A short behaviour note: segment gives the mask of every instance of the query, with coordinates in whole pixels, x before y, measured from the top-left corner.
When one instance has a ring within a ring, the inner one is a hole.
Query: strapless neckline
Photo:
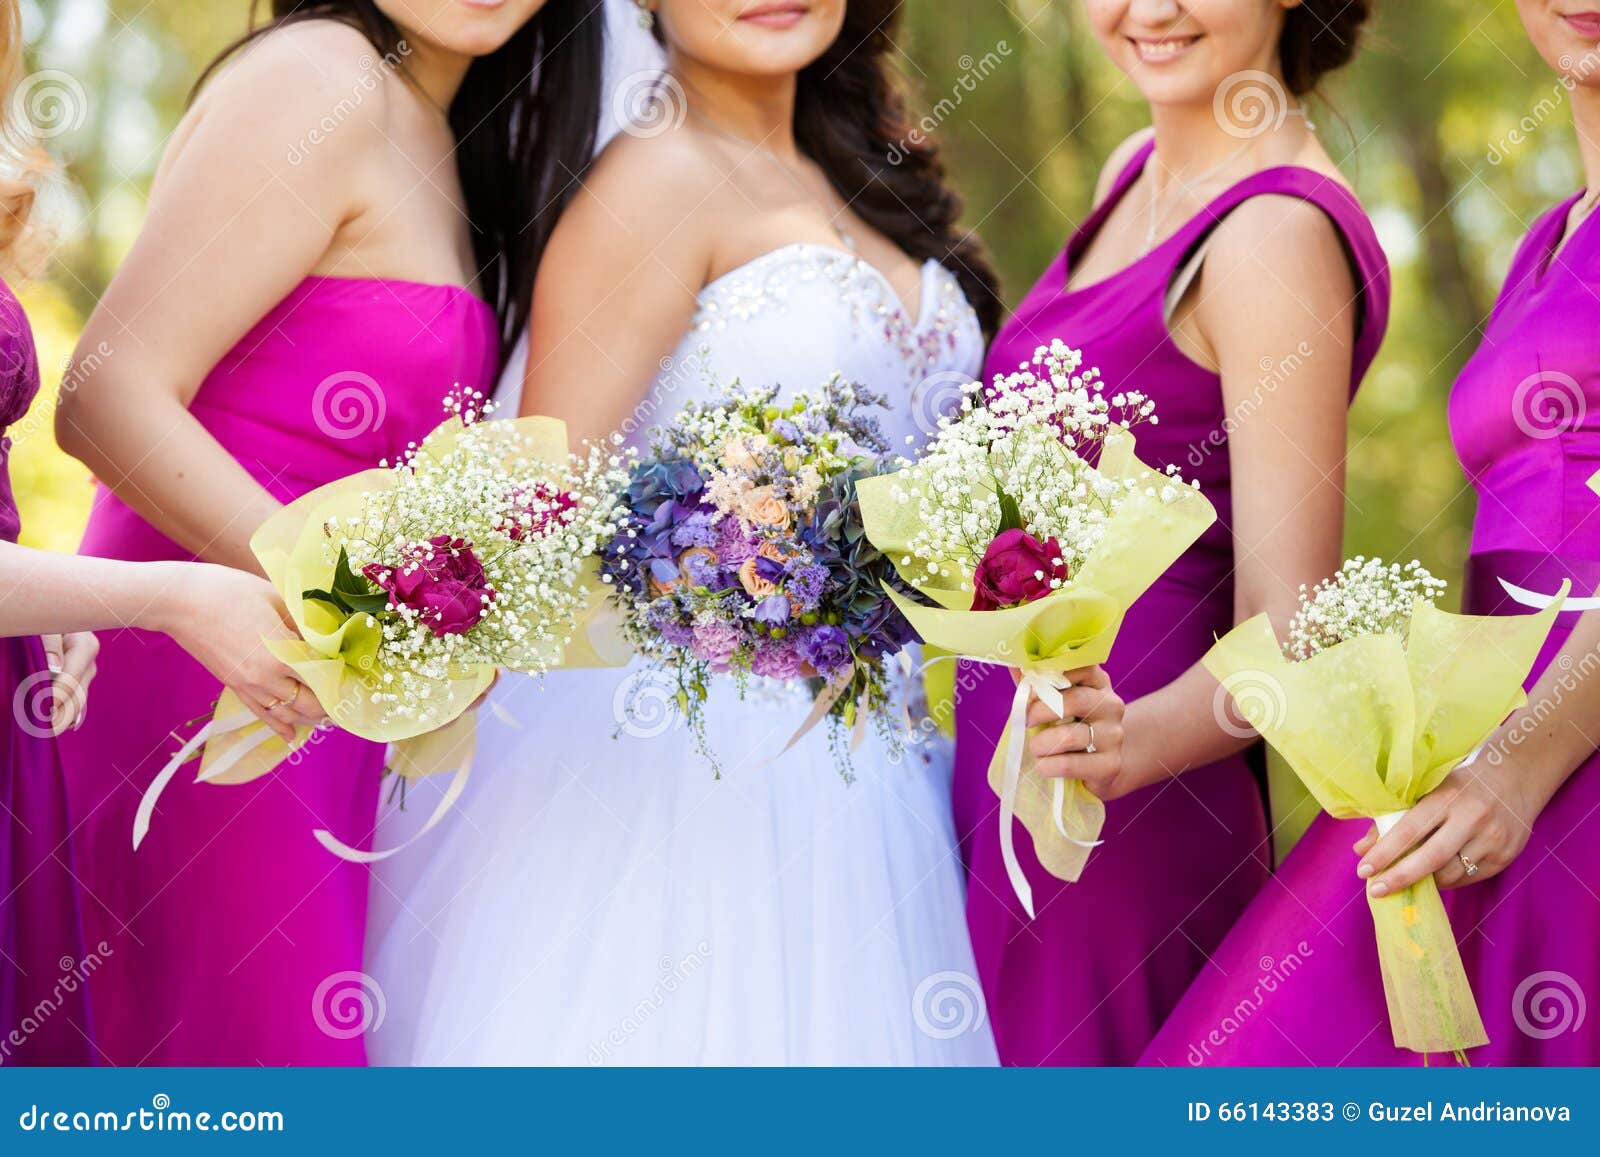
[[[857,254],[845,249],[813,242],[794,242],[770,250],[733,267],[707,282],[697,294],[697,300],[702,302],[715,295],[720,288],[767,265],[779,263],[786,258],[802,253],[810,253],[820,258],[850,264],[875,281],[894,304],[901,318],[909,324],[914,333],[926,328],[932,312],[931,301],[937,295],[930,292],[930,273],[944,267],[937,261],[929,257],[919,268],[919,294],[915,314],[883,271]]]
[[[378,285],[444,293],[463,296],[492,313],[494,308],[469,287],[445,283],[427,282],[401,278],[377,276],[323,275],[311,274],[302,279],[288,296],[292,296],[297,291],[324,285],[345,286]]]

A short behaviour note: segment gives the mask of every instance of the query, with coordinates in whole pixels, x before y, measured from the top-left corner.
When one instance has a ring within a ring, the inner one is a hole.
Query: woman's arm
[[[1600,611],[1584,613],[1563,647],[1529,693],[1527,704],[1505,720],[1472,763],[1455,770],[1441,786],[1424,798],[1380,840],[1374,828],[1354,848],[1362,856],[1357,875],[1373,879],[1369,889],[1375,897],[1407,887],[1431,873],[1443,889],[1481,882],[1502,873],[1526,847],[1535,821],[1564,784],[1600,748],[1600,679],[1595,667],[1600,657]],[[1469,878],[1460,854],[1465,854],[1479,870]]]
[[[690,326],[697,295],[707,278],[711,249],[704,224],[715,175],[692,143],[673,134],[648,140],[621,138],[602,156],[559,223],[540,266],[530,322],[530,352],[521,412],[563,418],[575,442],[651,425],[656,419],[638,408],[649,385],[661,372],[691,374],[694,367],[665,367],[664,361]]]
[[[282,737],[292,738],[296,726],[313,726],[326,716],[314,693],[262,644],[264,639],[286,637],[291,633],[275,590],[265,579],[227,567],[185,562],[136,563],[35,550],[0,542],[0,587],[7,595],[0,603],[0,636],[44,635],[52,668],[66,684],[56,696],[56,730],[73,725],[94,672],[95,647],[91,631],[131,626],[167,634],[200,662]]]
[[[1281,633],[1299,606],[1299,589],[1332,574],[1341,560],[1347,413],[1355,320],[1355,282],[1336,229],[1317,207],[1291,198],[1263,197],[1245,202],[1219,226],[1201,273],[1193,316],[1205,345],[1216,354],[1222,380],[1230,460],[1235,569],[1235,623],[1266,612]],[[1197,663],[1171,683],[1126,705],[1120,759],[1095,761],[1067,754],[1047,772],[1081,778],[1102,798],[1110,799],[1235,753],[1254,741],[1211,675]]]
[[[350,106],[367,41],[352,28],[315,21],[268,35],[216,78],[179,130],[164,160],[140,236],[88,321],[78,349],[84,356],[66,376],[76,387],[63,393],[57,415],[57,440],[143,517],[186,549],[209,560],[255,570],[247,539],[278,504],[191,415],[187,408],[201,382],[228,350],[302,279],[316,270],[344,226],[361,212],[360,186],[366,160],[382,141],[383,95],[381,85]],[[342,118],[335,130],[309,149],[302,146],[308,132],[337,108]]]

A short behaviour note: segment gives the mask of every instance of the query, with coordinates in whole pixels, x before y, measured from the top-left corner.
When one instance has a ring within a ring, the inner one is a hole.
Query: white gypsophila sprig
[[[1449,585],[1414,560],[1406,564],[1384,563],[1381,559],[1358,556],[1345,562],[1338,573],[1311,589],[1301,586],[1301,607],[1291,621],[1284,653],[1291,660],[1302,660],[1339,643],[1365,635],[1390,634],[1405,637],[1417,600],[1435,603]]]
[[[968,582],[1002,522],[1002,493],[1014,502],[1028,533],[1041,540],[1056,538],[1069,572],[1074,572],[1101,541],[1106,522],[1136,484],[1103,475],[1090,461],[1095,449],[1113,435],[1156,420],[1153,400],[1132,389],[1106,397],[1097,370],[1084,368],[1082,354],[1058,340],[1036,350],[1033,358],[1011,374],[965,386],[957,414],[940,418],[938,429],[927,450],[901,473],[895,500],[915,505],[919,530],[902,565],[921,566],[928,579],[952,585]],[[1161,497],[1170,499],[1182,483],[1174,478]]]
[[[486,664],[540,672],[557,659],[570,638],[585,598],[581,582],[589,559],[619,526],[617,494],[626,481],[626,456],[606,447],[591,447],[553,462],[539,456],[515,423],[483,420],[491,408],[480,393],[469,391],[446,402],[446,412],[463,420],[465,427],[441,426],[390,468],[393,487],[366,493],[360,513],[328,526],[323,549],[330,566],[343,548],[354,573],[376,566],[404,574],[439,560],[439,556],[470,550],[482,569],[484,585],[494,593],[482,599],[482,617],[462,633],[442,634],[430,628],[415,608],[393,602],[381,615],[382,641],[365,679],[366,691],[388,719],[424,721],[443,700],[442,686],[470,668]],[[450,545],[433,545],[442,535]]]

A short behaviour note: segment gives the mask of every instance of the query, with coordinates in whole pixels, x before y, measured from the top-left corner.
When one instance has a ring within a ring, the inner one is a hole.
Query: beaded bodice
[[[661,369],[631,428],[637,438],[650,426],[669,417],[687,401],[706,397],[714,387],[739,381],[748,386],[778,385],[786,392],[816,389],[835,373],[888,397],[891,412],[882,419],[892,444],[903,449],[908,437],[920,444],[959,400],[961,387],[981,370],[984,343],[980,325],[953,274],[931,259],[921,269],[920,299],[912,315],[880,272],[849,252],[812,244],[793,244],[770,252],[712,281],[700,291],[690,329]]]

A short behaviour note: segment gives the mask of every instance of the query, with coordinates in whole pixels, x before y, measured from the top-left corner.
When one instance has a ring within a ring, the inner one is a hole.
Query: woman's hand
[[[238,695],[242,702],[279,736],[292,742],[297,727],[318,725],[328,716],[312,690],[300,681],[293,670],[269,652],[264,641],[294,637],[294,631],[275,589],[265,579],[230,567],[198,563],[180,563],[185,572],[163,585],[167,591],[150,626],[167,634]]]
[[[1111,687],[1110,679],[1099,665],[1070,671],[1063,677],[1073,684],[1062,692],[1065,714],[1061,718],[1035,695],[1028,706],[1027,724],[1043,728],[1029,738],[1029,750],[1036,760],[1036,770],[1043,776],[1079,779],[1101,800],[1114,800],[1144,785],[1127,781],[1122,761],[1124,703]]]
[[[1533,823],[1549,798],[1537,789],[1537,777],[1521,774],[1504,759],[1497,765],[1481,760],[1456,769],[1437,789],[1427,795],[1380,840],[1375,828],[1354,846],[1362,858],[1356,874],[1371,881],[1367,890],[1375,897],[1397,892],[1433,873],[1440,888],[1448,889],[1493,878],[1511,864],[1527,845]],[[1468,876],[1468,862],[1478,869]]]
[[[53,734],[59,735],[70,729],[76,730],[86,717],[88,688],[95,675],[99,641],[93,633],[85,631],[41,636],[48,668],[52,674],[52,695],[51,726]]]

